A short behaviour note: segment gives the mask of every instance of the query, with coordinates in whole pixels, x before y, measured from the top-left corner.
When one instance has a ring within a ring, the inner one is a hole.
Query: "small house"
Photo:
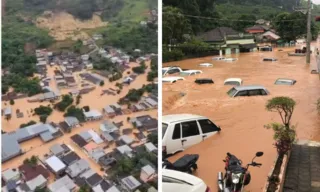
[[[105,120],[100,124],[100,130],[103,132],[111,133],[114,132],[119,132],[119,128],[113,123],[109,121]]]
[[[6,118],[11,118],[12,114],[12,110],[11,107],[6,107],[4,110],[4,114]]]
[[[107,105],[107,106],[103,108],[103,113],[104,113],[110,118],[112,118],[116,116],[115,110],[109,105]]]
[[[114,141],[114,138],[107,132],[103,132],[102,131],[101,136],[106,142],[110,143]]]
[[[20,172],[18,170],[14,169],[7,169],[3,171],[2,174],[2,179],[6,182],[11,181],[9,180],[14,181],[16,182],[20,180]]]
[[[59,179],[58,179],[49,185],[48,188],[50,192],[55,192],[59,191],[64,192],[70,192],[75,190],[76,186],[73,180],[69,178],[66,174],[65,176]]]
[[[157,153],[157,147],[155,147],[153,143],[149,142],[150,143],[146,143],[145,146],[146,150],[150,153],[154,152]]]
[[[158,107],[158,102],[154,100],[151,98],[147,97],[145,100],[145,102],[151,106],[151,107],[156,108]]]
[[[151,166],[149,165],[147,165],[141,168],[140,177],[141,180],[146,183],[150,181],[153,181],[156,177],[156,170]]]
[[[69,126],[67,127],[73,128],[79,125],[80,124],[79,120],[75,117],[71,116],[68,116],[64,118],[65,123]]]
[[[70,151],[70,150],[65,144],[61,145],[59,144],[55,144],[50,147],[50,152],[54,155],[58,157],[59,157]]]
[[[124,145],[120,146],[116,148],[117,152],[118,152],[122,155],[125,155],[131,158],[132,156],[133,158],[133,153],[132,155],[133,150],[127,145]]]
[[[130,108],[133,112],[137,112],[145,110],[145,109],[142,105],[138,104],[134,104],[130,106]]]
[[[134,125],[136,127],[141,130],[150,132],[156,130],[157,130],[158,124],[158,120],[148,115],[143,115],[145,116],[141,116],[134,118],[132,118],[131,121]]]
[[[131,175],[127,177],[126,177],[122,179],[121,178],[121,182],[125,187],[126,188],[128,189],[126,190],[132,191],[132,192],[138,188],[141,184],[138,180]]]
[[[79,160],[80,158],[76,153],[72,151],[73,152],[71,152],[67,154],[62,157],[61,158],[61,159],[63,162],[64,163],[68,166]]]
[[[90,166],[88,162],[84,159],[81,159],[77,161],[69,166],[68,167],[66,170],[66,173],[72,178],[74,178],[78,176],[86,171],[90,169]]]
[[[112,104],[111,106],[115,111],[117,114],[121,114],[122,113],[122,109],[120,105],[117,103]]]
[[[119,139],[124,143],[127,145],[129,145],[133,143],[134,141],[132,138],[126,135],[122,135]]]
[[[83,131],[80,133],[79,134],[86,142],[90,142],[92,139],[92,138],[91,134],[87,131]]]
[[[45,160],[45,162],[48,168],[57,176],[62,174],[62,172],[63,174],[66,168],[66,165],[56,156],[53,156],[49,157],[49,158]]]
[[[83,112],[85,117],[86,122],[87,121],[90,121],[99,120],[103,118],[102,114],[97,110],[91,110],[87,112]]]
[[[73,142],[81,148],[82,148],[89,143],[85,141],[87,140],[85,140],[78,134],[76,134],[71,137],[70,138]]]

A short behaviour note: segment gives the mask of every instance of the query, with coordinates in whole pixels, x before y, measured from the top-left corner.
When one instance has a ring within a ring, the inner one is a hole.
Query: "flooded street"
[[[222,128],[222,132],[191,148],[168,159],[172,162],[185,154],[199,154],[198,169],[195,175],[201,178],[210,187],[212,191],[217,191],[217,173],[224,170],[224,162],[222,162],[228,152],[232,153],[242,160],[244,165],[250,162],[257,151],[263,151],[265,155],[255,160],[263,165],[259,168],[255,167],[250,167],[251,177],[251,183],[246,187],[246,191],[256,192],[261,190],[266,183],[268,174],[270,172],[277,154],[273,144],[273,131],[265,129],[264,125],[274,122],[281,122],[280,116],[276,113],[266,111],[265,106],[267,100],[277,96],[288,96],[294,99],[297,103],[292,119],[291,124],[296,126],[297,136],[298,139],[307,139],[320,141],[320,119],[317,113],[315,104],[320,95],[320,84],[319,75],[310,75],[310,67],[314,68],[316,66],[314,54],[311,57],[311,66],[305,65],[305,57],[289,57],[286,53],[294,51],[295,48],[290,48],[279,51],[276,49],[272,52],[241,53],[240,55],[232,55],[239,60],[234,62],[214,61],[209,57],[192,59],[162,64],[165,66],[178,66],[184,69],[201,69],[203,73],[195,76],[185,77],[186,81],[179,81],[173,84],[163,84],[163,115],[179,113],[188,113],[206,116]],[[227,91],[232,87],[222,85],[227,78],[241,78],[243,81],[243,85],[261,85],[270,91],[270,95],[264,96],[232,98],[227,95]],[[298,81],[294,86],[274,85],[276,78],[291,78]],[[198,85],[194,83],[195,78],[213,78],[214,84],[210,84]],[[264,57],[271,57],[279,59],[275,62],[266,62],[262,61]],[[197,67],[201,63],[210,63],[214,65],[211,68]],[[186,94],[181,97],[181,93]]]

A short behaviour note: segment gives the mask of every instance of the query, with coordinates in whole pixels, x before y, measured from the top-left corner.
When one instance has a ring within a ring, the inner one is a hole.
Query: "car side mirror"
[[[262,152],[257,152],[256,155],[256,157],[260,157],[263,156],[264,153]]]

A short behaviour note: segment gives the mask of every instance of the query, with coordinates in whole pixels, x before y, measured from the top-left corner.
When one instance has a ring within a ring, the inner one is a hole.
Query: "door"
[[[183,149],[181,132],[181,124],[179,123],[171,126],[174,126],[172,134],[168,136],[167,140],[166,149],[168,154],[172,154],[178,151],[182,151]]]
[[[202,120],[198,120],[198,122],[200,126],[202,133],[202,140],[206,139],[211,136],[218,132],[219,130],[220,132],[220,128],[211,121],[208,119],[204,119]]]
[[[182,137],[181,141],[183,149],[186,149],[192,146],[201,142],[202,141],[202,137],[201,137],[199,128],[197,122],[198,121],[187,121],[189,122],[185,122],[181,123]]]

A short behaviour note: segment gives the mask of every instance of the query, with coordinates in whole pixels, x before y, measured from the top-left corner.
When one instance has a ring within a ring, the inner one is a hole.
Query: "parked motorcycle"
[[[163,159],[163,168],[166,169],[170,169],[174,170],[188,173],[192,174],[192,172],[196,170],[198,168],[197,165],[197,161],[199,157],[199,155],[195,154],[186,154],[173,163],[172,163],[165,159],[164,161]]]
[[[245,167],[242,166],[242,161],[236,157],[236,156],[229,153],[227,153],[226,159],[222,161],[225,162],[225,175],[221,172],[218,173],[218,188],[219,192],[242,192],[244,188],[244,186],[248,185],[250,183],[251,177],[250,173],[248,170],[249,166],[258,167],[260,167],[262,164],[254,162],[254,159],[257,157],[261,157],[263,154],[263,152],[257,152],[255,157],[252,160],[252,162],[250,163]]]

